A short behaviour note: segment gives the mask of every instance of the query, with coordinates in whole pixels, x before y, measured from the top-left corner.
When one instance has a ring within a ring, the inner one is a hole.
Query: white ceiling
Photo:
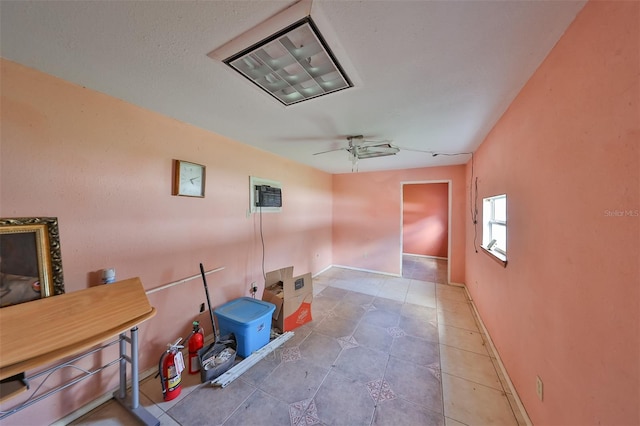
[[[529,0],[471,1],[384,0],[380,1],[314,0],[311,15],[356,87],[288,107],[284,106],[207,54],[295,3],[291,1],[14,1],[0,0],[0,56],[140,106],[331,173],[352,172],[346,151],[314,156],[313,153],[346,146],[346,136],[362,134],[373,139],[391,139],[395,145],[407,148],[451,153],[474,151],[576,16],[586,2]],[[359,160],[359,171],[397,169],[466,163],[468,156],[439,156],[402,150],[396,156]]]

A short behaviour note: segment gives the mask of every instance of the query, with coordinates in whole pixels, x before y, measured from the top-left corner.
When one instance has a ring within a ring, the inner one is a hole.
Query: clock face
[[[201,165],[183,161],[178,161],[176,169],[178,175],[176,179],[177,189],[177,195],[184,195],[189,196],[204,197],[205,167]]]

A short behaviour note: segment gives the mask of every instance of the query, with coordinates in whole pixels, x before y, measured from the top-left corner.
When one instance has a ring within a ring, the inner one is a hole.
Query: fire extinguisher
[[[159,362],[159,369],[158,374],[160,375],[163,397],[164,401],[169,401],[179,396],[181,391],[181,373],[184,369],[184,362],[181,350],[184,346],[179,344],[182,340],[182,338],[178,338],[173,344],[166,345],[169,347],[162,355]]]
[[[188,340],[189,356],[188,364],[189,366],[189,374],[195,374],[199,373],[201,367],[199,362],[198,351],[203,348],[204,340],[204,331],[199,325],[199,321],[192,321],[193,329],[191,334]]]

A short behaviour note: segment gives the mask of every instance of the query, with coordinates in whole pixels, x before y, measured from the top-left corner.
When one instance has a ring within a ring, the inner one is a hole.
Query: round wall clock
[[[190,162],[179,160],[174,160],[174,176],[173,195],[197,197],[205,197],[205,167],[206,166]]]

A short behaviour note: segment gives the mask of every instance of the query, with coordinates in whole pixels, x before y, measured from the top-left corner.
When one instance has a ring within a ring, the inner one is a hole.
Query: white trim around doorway
[[[401,211],[400,218],[400,245],[399,249],[400,255],[399,264],[400,276],[402,276],[402,266],[403,244],[403,220],[404,212],[403,208],[404,202],[404,195],[403,186],[406,184],[426,184],[447,183],[448,193],[448,210],[447,214],[448,218],[447,236],[448,242],[447,261],[447,283],[451,283],[451,252],[452,248],[451,241],[452,211],[452,179],[446,180],[437,180],[415,181],[400,181],[400,207]]]

